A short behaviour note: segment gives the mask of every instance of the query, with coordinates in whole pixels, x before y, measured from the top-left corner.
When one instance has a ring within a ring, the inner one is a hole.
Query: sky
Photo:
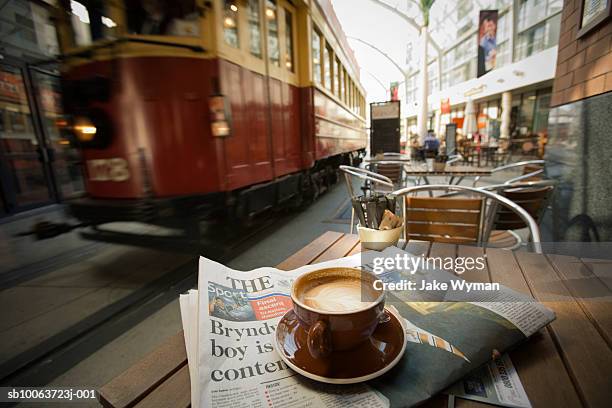
[[[386,53],[395,61],[403,67],[406,67],[406,52],[408,42],[413,41],[418,45],[418,32],[393,13],[384,9],[371,0],[331,0],[337,15],[350,45],[353,49],[361,70],[360,79],[367,93],[367,103],[389,100],[387,92],[392,81],[403,82],[403,74],[389,61],[378,52],[353,38],[357,38],[367,42],[377,47]],[[418,55],[418,49],[413,53]]]
[[[367,103],[389,100],[387,92],[392,81],[403,82],[405,76],[396,67],[377,51],[355,39],[359,39],[373,45],[383,51],[402,67],[407,68],[410,61],[412,66],[417,67],[420,51],[419,32],[394,12],[386,9],[372,0],[330,0],[361,68],[360,79],[367,93]],[[437,0],[432,7],[430,21],[430,36],[443,48],[456,40],[455,36],[456,32],[457,0]],[[422,24],[421,15],[415,0],[381,0],[391,7],[396,8],[414,18],[418,24]],[[494,0],[474,0],[474,6],[470,13],[475,16],[480,8],[486,8],[493,5]],[[400,99],[404,98],[404,86],[402,82],[400,86]],[[435,55],[430,46],[430,56]],[[410,42],[412,53],[408,54]]]

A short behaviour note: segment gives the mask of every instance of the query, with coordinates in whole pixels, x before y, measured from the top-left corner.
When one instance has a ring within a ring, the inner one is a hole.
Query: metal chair
[[[513,169],[523,167],[523,174],[520,176],[514,177],[504,182],[504,184],[510,184],[518,182],[524,180],[531,179],[535,178],[544,173],[543,167],[546,161],[542,160],[526,160],[528,161],[523,161],[505,165],[492,169],[491,172],[493,174],[501,171]],[[480,180],[481,176],[478,176],[474,179],[472,187],[476,187],[477,182]]]
[[[546,209],[556,184],[555,180],[541,180],[537,181],[520,182],[480,187],[482,189],[495,192],[511,200],[529,213],[534,219],[539,224]],[[528,227],[525,223],[513,213],[502,207],[496,205],[492,205],[487,216],[489,222],[487,226],[488,243],[497,248],[516,249],[522,244],[522,238],[514,231]]]
[[[346,185],[351,199],[355,196],[351,178],[352,175],[370,183],[369,189],[376,192],[380,191],[370,186],[378,184],[388,188],[381,192],[391,192],[395,187],[391,179],[383,175],[365,169],[342,165],[338,168],[344,173]],[[352,207],[351,214],[351,221],[350,232],[352,235],[353,232],[355,216],[355,212]]]
[[[407,240],[411,238],[436,242],[467,243],[484,244],[488,242],[488,227],[486,217],[487,202],[490,201],[506,208],[518,216],[529,228],[532,242],[537,253],[541,253],[541,240],[538,224],[526,210],[506,197],[487,190],[457,185],[424,185],[420,186],[408,187],[392,192],[397,196],[406,196],[420,192],[437,190],[467,193],[476,197],[465,198],[443,197],[428,198],[424,197],[405,197],[402,201],[402,209],[405,227],[404,235]]]

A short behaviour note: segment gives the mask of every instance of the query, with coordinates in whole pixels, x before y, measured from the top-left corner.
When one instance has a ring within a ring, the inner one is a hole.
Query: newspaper
[[[487,403],[501,406],[519,408],[531,408],[531,405],[517,373],[511,361],[509,356],[506,354],[486,365],[474,371],[461,380],[446,391],[453,396]]]
[[[407,344],[405,355],[395,368],[376,380],[354,385],[329,385],[310,380],[292,371],[275,351],[273,337],[278,320],[291,308],[290,289],[294,278],[308,271],[330,267],[359,267],[367,269],[371,259],[381,253],[373,251],[314,265],[310,265],[291,271],[283,271],[273,268],[260,268],[247,272],[237,271],[205,258],[200,258],[198,289],[181,296],[180,302],[190,371],[193,407],[337,407],[354,406],[367,408],[412,406],[424,401],[490,361],[493,349],[502,353],[554,319],[554,313],[532,299],[504,287],[498,296],[512,301],[497,302],[490,296],[483,296],[483,302],[424,302],[388,297],[386,306],[404,319]],[[436,271],[436,279],[457,278],[444,271]],[[391,255],[402,250],[390,248],[381,254]],[[432,279],[418,274],[414,279]],[[445,298],[451,299],[456,295],[446,293]],[[393,274],[386,274],[389,280]]]

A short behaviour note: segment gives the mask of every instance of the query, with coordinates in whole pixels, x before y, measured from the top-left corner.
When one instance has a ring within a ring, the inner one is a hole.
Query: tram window
[[[345,85],[346,77],[346,72],[342,66],[340,69],[340,99],[344,101],[346,98],[346,89]]]
[[[280,66],[279,34],[278,31],[278,10],[276,0],[266,0],[266,16],[268,24],[268,50],[269,60],[273,65]]]
[[[288,70],[292,72],[294,71],[293,42],[293,20],[292,13],[286,9],[284,10],[285,16],[285,40],[286,46],[285,64]]]
[[[224,0],[224,17],[223,21],[224,35],[225,42],[229,45],[235,48],[239,48],[238,29],[238,7],[233,0]]]
[[[109,14],[101,1],[85,1],[81,2],[70,0],[71,22],[74,38],[74,42],[76,46],[86,46],[97,40],[112,38],[117,25],[111,18],[107,16]]]
[[[340,63],[338,59],[338,58],[335,59],[334,72],[334,93],[338,96],[340,97],[340,79],[341,73],[340,75],[341,67]]]
[[[315,82],[321,84],[322,80],[321,73],[321,37],[317,30],[312,30],[312,52],[313,74],[313,78]]]
[[[260,9],[260,5],[259,0],[248,0],[247,9],[248,20],[250,36],[250,50],[251,54],[259,58],[262,57],[261,34]]]
[[[199,11],[196,5],[196,0],[125,0],[127,18],[128,32],[132,34],[153,35],[188,36],[199,36],[200,32],[199,23]]]
[[[333,55],[331,49],[327,46],[325,46],[324,51],[324,73],[325,87],[331,91],[332,91],[332,72],[331,72]]]

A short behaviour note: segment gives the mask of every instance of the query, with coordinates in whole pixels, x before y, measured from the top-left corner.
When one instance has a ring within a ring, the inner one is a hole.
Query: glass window
[[[195,0],[183,0],[179,2],[175,0],[126,0],[125,4],[127,17],[128,31],[133,34],[152,35],[187,36],[200,36],[200,13]]]
[[[338,96],[340,97],[341,93],[341,86],[340,82],[341,72],[341,66],[340,62],[337,57],[335,60],[334,71],[334,93]]]
[[[63,108],[61,102],[61,89],[59,77],[43,72],[33,70],[32,72],[36,85],[36,89],[42,115],[41,119],[43,124],[49,147],[53,149],[54,153],[53,167],[55,171],[56,180],[62,197],[67,198],[71,197],[84,191],[84,187],[80,156],[77,150],[69,144],[71,143],[61,135],[56,124],[56,120],[60,118],[63,113]]]
[[[316,29],[312,31],[312,53],[313,73],[313,77],[315,82],[320,84],[322,83],[321,70],[321,37]]]
[[[0,25],[2,29],[2,53],[10,54],[22,59],[28,60],[34,57],[38,58],[51,57],[59,54],[59,44],[56,31],[51,17],[53,12],[33,2],[24,0],[12,0],[4,4],[1,10]]]
[[[341,87],[340,90],[341,100],[346,101],[346,77],[347,77],[345,69],[342,66],[341,70],[341,74],[340,83]]]
[[[39,143],[35,133],[25,85],[21,71],[17,68],[8,65],[0,64],[0,91],[3,101],[0,105],[0,118],[2,118],[2,126],[0,126],[0,149],[3,153],[2,159],[13,185],[14,198],[16,206],[25,205],[47,201],[50,197],[45,170],[38,154]]]
[[[293,20],[292,13],[285,9],[285,40],[286,46],[285,64],[288,70],[293,72],[294,70],[293,31]]]
[[[234,2],[234,0],[224,0],[224,12],[223,19],[224,39],[227,44],[235,48],[239,48],[238,27],[238,6]]]
[[[260,8],[259,0],[248,0],[247,7],[247,16],[249,28],[250,42],[250,53],[258,58],[262,58],[261,33]]]
[[[266,0],[266,15],[268,26],[268,54],[270,62],[274,65],[280,66],[279,32],[278,31],[278,10],[276,0]]]
[[[503,42],[509,39],[510,35],[511,19],[510,21],[511,13],[506,13],[499,16],[496,35],[497,41],[498,44]]]
[[[77,1],[70,0],[71,22],[74,38],[74,42],[76,46],[85,46],[89,45],[94,41],[113,37],[117,24],[110,18],[102,2],[93,2],[86,5]]]
[[[473,7],[472,2],[472,0],[459,0],[457,4],[457,20],[461,20],[469,14]]]
[[[538,91],[536,100],[535,111],[534,123],[533,128],[534,133],[546,132],[548,127],[548,120],[550,108],[551,89],[543,89],[545,90]]]
[[[332,91],[332,61],[333,55],[330,47],[325,45],[324,52],[324,85],[328,90]]]

